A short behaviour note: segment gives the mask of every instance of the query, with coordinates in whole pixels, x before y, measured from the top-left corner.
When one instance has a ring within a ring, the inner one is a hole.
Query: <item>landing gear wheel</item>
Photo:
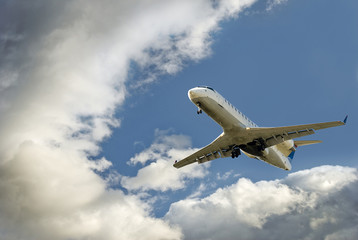
[[[241,155],[240,149],[236,146],[235,147],[234,146],[232,150],[231,154],[232,152],[231,156],[232,158],[236,158],[240,155]]]
[[[231,156],[232,158],[236,158],[241,154],[237,151],[233,150]]]

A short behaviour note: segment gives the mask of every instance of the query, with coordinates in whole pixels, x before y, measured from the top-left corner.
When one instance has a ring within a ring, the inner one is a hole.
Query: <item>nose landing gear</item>
[[[202,109],[199,107],[201,107],[201,103],[199,101],[197,104],[198,107],[197,114],[202,114]]]

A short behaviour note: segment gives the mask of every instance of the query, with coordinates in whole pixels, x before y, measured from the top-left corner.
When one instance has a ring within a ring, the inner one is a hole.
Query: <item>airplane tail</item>
[[[297,147],[302,146],[314,144],[323,142],[319,140],[302,140],[300,141],[294,141],[294,147],[293,147],[289,150],[291,151],[289,155],[288,154],[288,158],[290,159],[290,163],[291,162],[293,158]]]

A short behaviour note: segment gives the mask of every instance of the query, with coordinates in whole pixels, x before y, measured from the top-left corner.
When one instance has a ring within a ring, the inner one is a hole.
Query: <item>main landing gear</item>
[[[260,151],[264,151],[266,147],[265,141],[261,138],[259,139],[257,139],[253,141],[256,146],[257,146],[257,150]]]
[[[233,146],[231,154],[232,154],[231,157],[233,158],[237,158],[240,154],[241,156],[241,152],[239,147],[237,146]]]

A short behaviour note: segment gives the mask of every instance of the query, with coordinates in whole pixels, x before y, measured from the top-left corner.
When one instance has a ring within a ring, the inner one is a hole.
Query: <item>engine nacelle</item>
[[[295,150],[294,141],[292,140],[287,140],[281,143],[276,145],[277,149],[281,152],[286,156],[287,156],[293,151],[291,150]]]

